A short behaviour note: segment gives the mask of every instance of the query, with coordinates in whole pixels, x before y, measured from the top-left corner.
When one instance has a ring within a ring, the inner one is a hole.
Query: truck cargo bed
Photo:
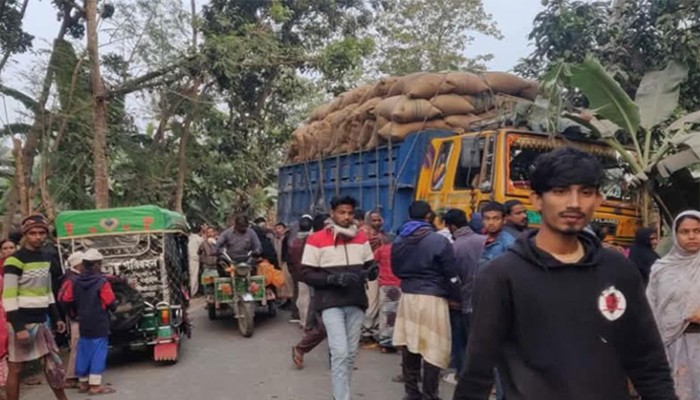
[[[393,232],[408,218],[408,207],[414,198],[415,186],[427,146],[433,138],[455,135],[453,132],[428,130],[410,135],[402,142],[384,146],[367,151],[333,156],[318,160],[282,166],[279,170],[279,192],[277,216],[278,221],[289,223],[296,220],[302,215],[329,212],[331,199],[337,195],[349,195],[358,200],[362,209],[366,211],[379,209],[385,220],[385,230]]]

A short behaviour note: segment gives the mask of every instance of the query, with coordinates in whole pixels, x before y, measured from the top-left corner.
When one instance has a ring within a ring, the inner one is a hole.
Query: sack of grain
[[[419,121],[430,120],[438,117],[441,115],[441,111],[430,103],[430,101],[423,99],[411,99],[405,98],[398,103],[391,113],[391,120],[395,122],[404,123]]]
[[[536,81],[528,81],[528,86],[519,93],[518,94],[519,97],[522,97],[531,100],[535,100],[539,93],[539,83]]]
[[[433,73],[427,73],[421,75],[416,78],[406,81],[404,85],[404,93],[411,98],[429,99],[437,95],[453,93],[456,87],[447,81],[447,74]]]
[[[364,149],[370,141],[374,132],[376,125],[376,121],[370,120],[366,120],[363,125],[359,136],[357,140],[358,149]]]
[[[387,120],[390,120],[393,111],[399,104],[405,100],[405,96],[393,96],[382,100],[375,106],[375,110],[374,112],[377,117],[381,117]]]
[[[375,128],[373,131],[369,142],[364,146],[364,150],[367,151],[374,149],[380,146],[386,142],[386,140],[379,135],[379,129]]]
[[[355,103],[360,103],[360,101],[369,90],[373,88],[371,85],[362,85],[350,91],[344,93],[338,96],[342,98],[341,102],[340,107],[343,108]]]
[[[475,114],[479,114],[489,110],[496,106],[496,97],[490,91],[486,91],[477,94],[464,96],[472,105],[474,109],[471,113]]]
[[[437,96],[430,100],[431,104],[435,107],[440,110],[443,116],[458,115],[473,113],[475,110],[475,106],[470,102],[471,98],[467,96],[463,96],[452,94],[446,94]]]
[[[394,122],[388,124],[379,131],[379,136],[386,140],[390,139],[395,142],[404,140],[406,136],[415,132],[433,129],[449,130],[452,128],[443,120],[440,119],[424,122],[398,123]]]
[[[382,100],[382,99],[378,97],[374,97],[362,103],[360,103],[358,107],[353,110],[352,115],[353,117],[358,116],[364,119],[375,119],[375,110],[377,106]]]
[[[448,85],[454,88],[452,93],[463,95],[474,95],[488,90],[488,87],[482,78],[477,74],[469,72],[453,72],[447,74],[446,80]]]
[[[399,78],[396,81],[391,87],[388,92],[386,96],[395,96],[399,95],[406,94],[406,85],[409,83],[421,78],[421,77],[427,73],[422,72],[417,72],[415,73],[409,74]]]
[[[362,146],[360,143],[364,125],[363,122],[358,119],[352,119],[348,127],[348,134],[346,138],[346,142],[348,146],[347,152],[354,152],[360,149]]]
[[[484,72],[482,76],[492,91],[498,93],[502,93],[510,95],[517,95],[524,90],[530,87],[531,83],[528,81],[515,75],[503,72]]]
[[[387,96],[390,90],[393,86],[399,79],[398,77],[384,77],[379,80],[374,86],[371,91],[367,92],[369,93],[364,96],[366,97],[365,101],[372,97],[379,97],[383,98]]]
[[[322,105],[313,110],[309,118],[309,122],[311,122],[321,120],[327,117],[330,112],[331,107],[330,102],[326,104]]]
[[[468,129],[473,123],[478,122],[481,118],[480,116],[471,114],[465,115],[456,115],[450,116],[445,118],[445,122],[450,126],[454,128]]]

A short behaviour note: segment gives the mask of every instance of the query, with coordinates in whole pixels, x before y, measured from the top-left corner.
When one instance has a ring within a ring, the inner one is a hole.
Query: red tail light
[[[160,309],[161,324],[164,325],[168,325],[170,322],[170,310],[168,309],[162,309],[161,311]]]

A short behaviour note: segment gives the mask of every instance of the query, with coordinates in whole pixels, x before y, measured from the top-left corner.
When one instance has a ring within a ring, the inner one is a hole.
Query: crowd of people
[[[189,238],[190,292],[210,294],[209,277],[217,276],[221,254],[234,258],[256,256],[285,277],[276,288],[275,298],[289,307],[292,321],[303,327],[301,338],[291,349],[291,360],[297,369],[304,369],[304,356],[327,339],[334,400],[351,400],[351,377],[359,347],[401,354],[401,374],[393,379],[404,384],[405,400],[438,400],[440,380],[456,385],[454,400],[486,400],[495,392],[498,400],[621,399],[639,396],[644,400],[700,400],[700,255],[700,211],[687,211],[677,216],[670,232],[674,247],[661,259],[653,249],[660,239],[657,228],[640,228],[629,251],[610,245],[606,235],[591,229],[592,216],[602,201],[603,168],[592,155],[566,147],[539,157],[533,167],[531,204],[541,217],[539,229],[530,229],[526,207],[521,201],[487,202],[470,218],[460,209],[434,210],[425,201],[413,201],[408,210],[409,219],[395,232],[386,232],[380,210],[363,212],[353,197],[336,197],[331,201],[330,214],[306,215],[288,226],[280,222],[270,228],[262,217],[250,223],[246,216],[237,216],[229,228],[220,232],[206,224]],[[68,271],[56,271],[54,256],[45,248],[49,225],[43,215],[31,215],[22,221],[20,239],[0,241],[0,287],[3,291],[0,312],[0,381],[9,400],[19,399],[21,372],[26,363],[39,360],[56,399],[67,399],[65,389],[74,388],[91,395],[114,393],[112,386],[103,383],[110,329],[109,311],[118,307],[109,281],[101,272],[102,254],[94,248],[68,256]],[[71,331],[69,362],[62,363],[54,335]]]
[[[409,218],[395,233],[384,232],[380,211],[358,212],[356,200],[349,197],[334,198],[329,215],[302,216],[296,232],[289,237],[288,264],[299,293],[297,303],[304,329],[301,340],[292,347],[291,359],[297,368],[304,368],[304,356],[327,338],[330,350],[333,399],[348,400],[354,361],[360,345],[370,348],[373,341],[382,352],[401,352],[401,374],[393,379],[404,384],[406,400],[439,400],[439,379],[456,384],[454,400],[486,400],[495,392],[498,399],[623,399],[637,396],[645,400],[700,399],[700,231],[700,212],[690,211],[679,215],[672,229],[673,249],[662,259],[653,251],[660,238],[656,228],[640,228],[632,248],[624,251],[613,245],[590,225],[595,211],[602,202],[603,169],[594,156],[567,147],[539,157],[531,175],[531,205],[541,215],[540,229],[530,229],[525,204],[516,200],[484,203],[469,219],[462,209],[433,210],[427,202],[417,201],[410,205]]]

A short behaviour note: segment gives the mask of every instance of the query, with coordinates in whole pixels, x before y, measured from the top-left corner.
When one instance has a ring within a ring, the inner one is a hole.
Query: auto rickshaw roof
[[[91,236],[166,231],[188,231],[188,226],[185,217],[179,213],[151,205],[133,207],[60,212],[56,219],[56,225],[57,237],[60,239]]]

